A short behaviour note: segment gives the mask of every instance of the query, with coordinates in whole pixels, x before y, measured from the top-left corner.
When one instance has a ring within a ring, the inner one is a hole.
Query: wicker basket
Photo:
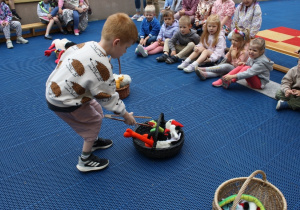
[[[161,113],[159,118],[157,121],[157,125],[154,136],[154,143],[152,147],[146,147],[144,142],[141,141],[135,138],[133,138],[133,143],[136,149],[141,153],[147,157],[157,159],[161,159],[170,158],[176,155],[181,149],[183,145],[184,141],[184,133],[182,129],[179,129],[179,133],[181,133],[180,140],[177,141],[169,147],[167,148],[156,148],[156,143],[158,139],[162,139],[167,137],[162,134],[159,134],[158,130],[159,126],[163,128],[165,128],[165,124],[164,115],[165,114]],[[140,125],[135,131],[136,132],[140,134],[149,134],[152,128]]]
[[[130,93],[130,86],[129,84],[121,88],[117,88],[116,90],[119,94],[120,99],[124,99],[124,98],[128,97],[128,96]],[[119,67],[119,74],[121,74],[121,68],[120,59],[118,59]]]
[[[240,200],[242,194],[245,194],[253,196],[260,200],[261,202],[267,210],[287,210],[287,204],[285,198],[279,189],[266,180],[266,175],[262,170],[258,170],[254,172],[248,177],[242,177],[231,179],[221,184],[217,189],[214,196],[213,205],[213,210],[222,210],[218,203],[224,199],[232,195],[237,194],[237,195],[233,203],[232,210],[235,209]],[[262,174],[262,179],[258,178],[254,178],[258,174]]]

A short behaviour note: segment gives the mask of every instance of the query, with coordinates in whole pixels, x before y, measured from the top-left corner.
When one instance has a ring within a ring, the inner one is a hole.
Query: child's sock
[[[196,61],[195,60],[192,64],[193,66],[198,67],[199,65],[200,64]]]
[[[189,57],[185,59],[185,62],[190,63],[191,61],[191,59]]]
[[[81,157],[81,159],[85,160],[86,159],[91,155],[91,152],[82,152]]]

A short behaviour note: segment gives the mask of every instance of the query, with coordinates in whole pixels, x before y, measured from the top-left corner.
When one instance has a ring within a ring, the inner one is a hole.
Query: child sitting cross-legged
[[[196,43],[200,43],[199,42],[200,37],[199,36],[194,29],[190,29],[192,28],[191,22],[189,16],[182,16],[179,20],[179,31],[176,32],[169,41],[164,43],[164,54],[159,57],[155,59],[159,62],[166,62],[167,64],[171,64],[177,62],[178,62],[178,60],[183,58],[189,55],[192,51]],[[171,51],[170,57],[169,55],[169,51],[168,49],[172,50]]]
[[[221,63],[215,66],[207,67],[198,67],[195,71],[198,77],[202,80],[206,80],[206,78],[217,77],[223,76],[225,74],[237,67],[240,62],[246,62],[249,56],[248,54],[249,40],[250,42],[249,35],[249,31],[244,29],[241,29],[237,27],[233,31],[231,42],[232,43],[230,49]]]
[[[222,57],[224,57],[224,51],[226,47],[226,39],[223,30],[221,30],[221,23],[218,15],[212,15],[207,18],[207,22],[199,44],[195,46],[194,51],[186,60],[182,62],[182,64],[178,66],[178,69],[182,69],[188,73],[195,71],[198,66],[204,62],[214,62],[218,61]],[[198,59],[196,61],[192,62],[194,59]]]
[[[299,54],[298,65],[290,69],[283,78],[281,82],[281,85],[279,90],[277,90],[275,97],[278,101],[276,108],[277,110],[284,109],[288,109],[299,110],[300,108],[300,56]]]
[[[149,45],[153,42],[155,42],[157,37],[160,30],[160,24],[158,20],[156,19],[155,14],[155,9],[154,5],[146,5],[144,15],[145,17],[142,22],[140,27],[139,38],[139,44],[143,46],[145,46]]]
[[[250,87],[256,89],[263,89],[270,79],[270,71],[272,71],[274,62],[269,60],[264,54],[265,50],[265,40],[261,38],[256,38],[250,42],[248,53],[249,53],[249,57],[246,63],[242,62],[238,64],[240,65],[234,69],[220,79],[213,83],[214,87],[222,86],[227,89],[232,82],[236,82],[238,80],[245,79]]]
[[[138,55],[143,55],[141,56],[146,57],[150,54],[156,54],[165,51],[169,51],[166,44],[165,46],[164,43],[168,42],[171,37],[178,31],[178,20],[176,20],[175,21],[173,12],[170,10],[165,10],[163,14],[164,23],[161,28],[158,36],[157,37],[157,41],[150,45],[144,48],[143,46],[139,44],[137,48]]]

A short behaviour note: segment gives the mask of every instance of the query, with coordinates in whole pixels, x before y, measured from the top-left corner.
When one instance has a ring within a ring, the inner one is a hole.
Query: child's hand
[[[62,8],[59,8],[58,13],[60,14],[64,13],[63,12]]]
[[[76,10],[80,13],[82,13],[84,11],[83,8],[79,7],[77,7]]]
[[[135,118],[133,116],[133,112],[129,113],[127,112],[123,115],[124,121],[125,119],[125,124],[130,125],[135,125],[136,123]]]
[[[172,56],[176,55],[176,51],[172,51],[171,53],[171,57]]]
[[[47,16],[49,20],[53,18],[51,14],[47,14]]]
[[[245,63],[246,62],[239,62],[238,65],[241,66],[243,65],[244,67]]]
[[[289,97],[292,93],[293,95],[293,90],[286,90],[285,93],[285,97]]]
[[[185,10],[183,9],[179,11],[179,15],[181,16],[185,15]]]
[[[83,2],[81,2],[80,1],[79,6],[82,6],[83,4]]]
[[[298,96],[300,96],[300,90],[294,89],[291,90],[293,95]]]
[[[195,25],[197,27],[200,25],[198,20],[197,22],[196,20]]]
[[[3,21],[1,25],[4,27],[9,25],[9,22],[5,21]]]
[[[222,77],[224,80],[228,81],[235,78],[235,75],[226,75]]]

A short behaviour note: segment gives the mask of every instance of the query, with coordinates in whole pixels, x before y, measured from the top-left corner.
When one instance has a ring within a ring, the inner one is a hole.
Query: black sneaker
[[[168,55],[164,54],[156,58],[157,62],[165,62],[168,57]]]
[[[22,19],[17,13],[15,10],[12,10],[12,17],[17,20],[21,20]]]
[[[92,148],[92,152],[99,149],[105,149],[110,147],[111,145],[112,147],[113,142],[112,140],[100,138],[98,136],[98,140],[95,141],[93,146]]]
[[[76,166],[78,170],[82,172],[86,172],[100,170],[106,168],[109,164],[109,160],[105,159],[101,159],[98,157],[92,154],[86,159],[82,159],[80,156],[79,159],[78,164]]]

